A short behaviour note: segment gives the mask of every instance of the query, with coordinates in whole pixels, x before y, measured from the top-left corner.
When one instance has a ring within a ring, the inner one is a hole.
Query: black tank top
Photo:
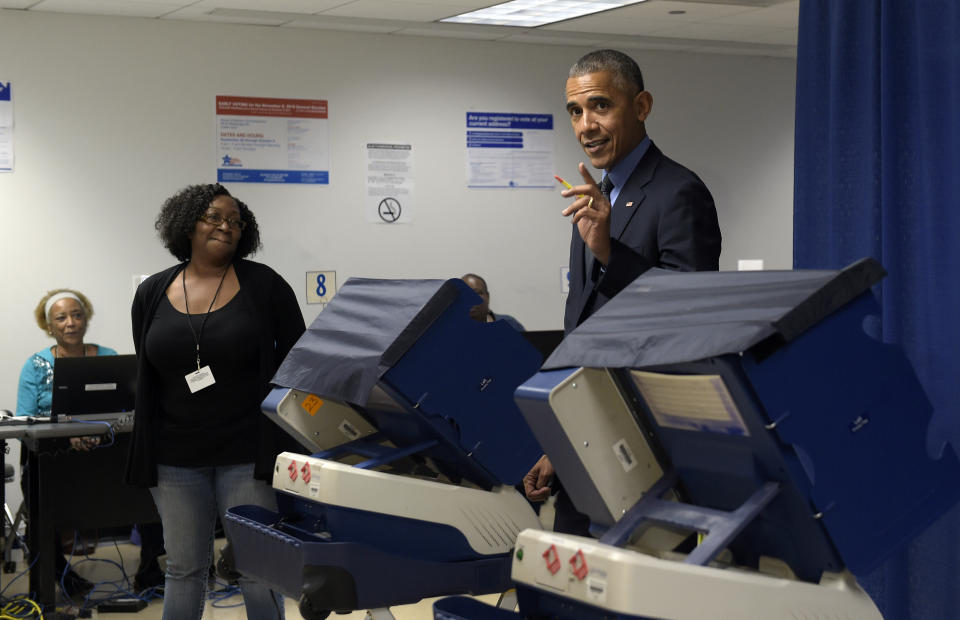
[[[203,330],[200,345],[201,366],[209,365],[215,379],[214,384],[192,394],[189,389],[184,375],[197,370],[195,338],[187,322],[189,316],[175,309],[165,296],[161,302],[147,333],[145,347],[146,358],[160,376],[160,433],[158,445],[158,463],[186,467],[239,464],[255,460],[262,387],[259,383],[259,329],[252,312],[239,291],[225,306],[210,313]],[[190,314],[194,332],[199,333],[204,314]]]

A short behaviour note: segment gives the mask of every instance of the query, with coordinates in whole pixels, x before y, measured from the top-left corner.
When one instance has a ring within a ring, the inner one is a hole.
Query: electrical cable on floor
[[[31,599],[24,596],[19,596],[2,602],[2,606],[0,606],[0,619],[5,620],[25,620],[32,619],[43,620],[43,614],[39,605]]]
[[[35,557],[32,563],[7,583],[0,592],[0,601],[6,600],[4,595],[8,588],[16,581],[22,577],[29,574],[30,571],[36,563],[39,558]]]
[[[81,617],[95,609],[99,605],[120,600],[137,599],[147,602],[163,598],[163,586],[150,587],[139,592],[132,592],[132,582],[123,565],[123,553],[115,539],[113,544],[120,562],[109,558],[95,558],[85,557],[73,563],[75,556],[71,550],[64,571],[58,574],[57,582],[68,604],[64,609]],[[94,583],[93,588],[83,595],[82,600],[80,596],[72,597],[64,591],[64,578],[69,571],[88,562],[98,562],[116,566],[119,570],[121,577],[114,580],[105,580]],[[38,558],[34,558],[33,562],[18,574],[0,590],[0,620],[43,620],[43,609],[34,601],[25,595],[18,595],[9,599],[2,597],[12,583],[29,573],[36,563]],[[212,607],[221,609],[239,607],[245,605],[242,597],[236,602],[230,603],[226,601],[241,593],[239,585],[215,579],[206,596]],[[74,548],[79,545],[76,538]]]
[[[240,589],[238,585],[224,582],[219,579],[215,579],[214,582],[216,589],[211,589],[208,593],[207,599],[212,601],[211,606],[215,608],[227,608],[240,607],[244,605],[242,597],[238,603],[225,604],[224,601],[236,595],[241,593]]]
[[[73,561],[74,556],[73,551],[78,545],[78,537],[75,531],[74,545],[68,558],[66,566],[58,581],[61,591],[69,604],[82,617],[99,605],[123,599],[137,599],[147,602],[157,597],[153,596],[140,596],[129,589],[131,581],[123,565],[123,556],[118,544],[114,540],[114,547],[120,559],[119,563],[111,558],[91,558],[87,557],[75,563]],[[84,594],[82,601],[76,600],[67,592],[64,586],[65,577],[73,568],[88,562],[109,564],[117,567],[120,571],[121,577],[115,580],[105,580],[94,583],[92,588]],[[106,596],[95,596],[95,594],[106,594]],[[106,592],[103,590],[108,587],[112,588]]]

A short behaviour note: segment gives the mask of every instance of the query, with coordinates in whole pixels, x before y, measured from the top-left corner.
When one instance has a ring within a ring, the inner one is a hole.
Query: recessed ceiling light
[[[490,7],[439,20],[445,22],[528,27],[534,27],[561,21],[642,2],[646,0],[515,0]]]

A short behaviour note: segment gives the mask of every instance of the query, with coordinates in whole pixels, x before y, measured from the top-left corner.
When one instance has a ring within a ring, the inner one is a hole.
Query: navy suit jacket
[[[718,270],[721,247],[721,237],[715,205],[709,191],[696,174],[665,156],[652,142],[648,149],[619,193],[611,214],[611,250],[609,263],[602,272],[599,263],[591,258],[592,269],[587,268],[583,242],[576,225],[573,225],[569,264],[570,288],[565,310],[564,329],[568,333],[644,272],[653,267],[682,271]]]

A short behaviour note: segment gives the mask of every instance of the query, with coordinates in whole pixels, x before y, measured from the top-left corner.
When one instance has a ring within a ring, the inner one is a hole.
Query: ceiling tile
[[[401,29],[410,23],[397,20],[387,20],[348,18],[320,15],[311,15],[298,18],[283,25],[285,27],[296,27],[325,30],[353,32],[380,33],[391,33]]]
[[[561,32],[580,32],[605,34],[603,33],[626,35],[653,35],[660,31],[677,27],[677,22],[671,20],[642,18],[620,19],[613,17],[596,17],[579,18],[541,27],[540,30],[551,30]]]
[[[170,0],[135,0],[131,1],[123,0],[44,0],[29,8],[31,11],[124,16],[145,17],[160,17],[170,12],[183,4],[183,2]]]
[[[506,0],[432,0],[433,3],[440,5],[455,6],[458,12],[463,12],[476,10],[489,7],[501,3]],[[424,0],[398,0],[398,2],[415,1],[420,2]]]
[[[210,0],[201,0],[197,2],[180,2],[181,5],[207,9],[234,9],[313,14],[344,4],[345,0]]]
[[[493,5],[499,4],[507,0],[389,0],[389,4],[430,4],[439,7],[448,7],[453,9],[456,13],[460,13],[489,7]],[[348,2],[341,1],[341,4],[354,3],[362,0],[348,0]]]
[[[646,2],[542,27],[553,30],[593,32],[620,34],[654,35],[671,28],[690,23],[707,22],[724,17],[735,19],[736,15],[753,9],[720,5],[690,3],[667,0],[650,0]],[[686,10],[684,14],[675,15],[670,14],[670,10]]]
[[[673,0],[649,0],[640,4],[633,5],[612,11],[610,12],[624,12],[628,14],[623,17],[634,17],[661,18],[685,21],[709,21],[724,17],[733,16],[756,9],[740,5],[726,4],[712,4]],[[671,11],[683,11],[672,15]]]
[[[387,0],[355,0],[337,7],[324,11],[323,15],[364,18],[395,19],[430,22],[448,17],[463,12],[463,7],[450,5],[442,2],[422,2]]]
[[[164,15],[165,19],[253,25],[276,26],[282,25],[296,19],[299,15],[295,13],[285,13],[237,9],[219,9],[203,6],[191,5]]]
[[[534,30],[526,30],[518,29],[518,33],[512,33],[499,40],[510,42],[545,44],[558,45],[571,45],[593,47],[610,45],[608,36],[586,33],[578,33],[578,38],[571,38],[570,33],[554,32],[539,28]]]
[[[550,32],[538,29],[526,35],[513,36],[503,40],[512,42],[533,43],[541,43],[561,45],[572,45],[597,48],[601,47],[628,50],[656,50],[685,51],[691,47],[691,42],[681,39],[667,39],[654,37],[640,36],[599,35],[588,33],[579,33],[576,39],[571,39],[570,33]]]
[[[638,49],[694,50],[728,54],[795,55],[799,0],[779,0],[774,6],[766,7],[728,4],[730,0],[652,0],[535,29],[436,23],[438,19],[496,4],[497,0],[0,0],[0,8],[55,12],[150,17],[209,22],[233,23],[437,37],[444,37],[592,47],[599,45]]]
[[[435,24],[424,24],[415,26],[409,26],[397,31],[393,34],[404,36],[419,36],[462,39],[491,41],[503,39],[505,35],[501,33],[484,28],[473,30],[464,30],[460,31],[448,28],[446,24],[441,27],[431,27]]]

